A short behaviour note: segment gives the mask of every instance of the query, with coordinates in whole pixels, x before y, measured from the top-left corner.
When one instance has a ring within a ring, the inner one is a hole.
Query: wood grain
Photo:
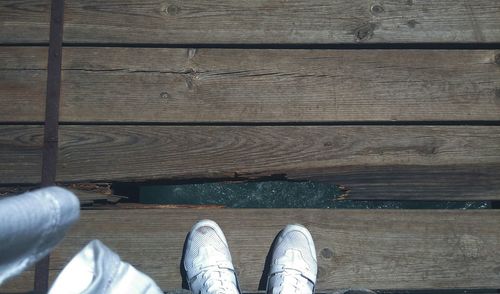
[[[413,121],[500,120],[500,52],[489,50],[466,51],[420,50],[275,50],[116,48],[65,48],[64,55],[62,90],[61,121],[66,122],[281,122],[316,122]],[[0,121],[43,121],[43,101],[45,89],[46,48],[0,48]]]
[[[74,42],[151,43],[247,43],[347,43],[370,42],[382,43],[451,42],[500,42],[500,2],[493,0],[460,1],[450,0],[437,1],[393,0],[374,1],[364,0],[347,1],[343,0],[292,0],[288,1],[274,0],[269,1],[201,0],[186,2],[176,0],[154,1],[138,3],[134,0],[91,1],[85,0],[71,0],[66,2],[66,12],[65,41]]]
[[[177,0],[156,0],[152,1],[122,0],[99,1],[95,0],[67,0],[65,7],[65,42],[88,43],[123,43],[192,44],[225,44],[229,43],[250,44],[320,44],[343,43],[354,44],[362,42],[379,43],[483,43],[500,41],[500,2],[493,0],[458,1],[454,0],[430,1],[402,0],[382,0],[378,1],[360,0],[287,0],[249,1],[227,0],[199,0],[184,2]],[[0,8],[0,43],[24,42],[46,42],[48,38],[48,1],[26,1],[6,0]]]
[[[458,168],[467,166],[471,168],[500,163],[500,127],[444,126],[440,127],[422,126],[300,126],[268,126],[177,126],[62,126],[58,172],[58,179],[64,181],[87,180],[129,180],[177,178],[256,177],[274,174],[285,174],[310,169],[336,169],[359,167],[425,166],[430,170],[443,165]]]
[[[266,209],[258,210],[234,209],[197,210],[181,209],[148,209],[141,210],[83,211],[81,220],[52,255],[51,272],[53,277],[79,249],[92,239],[99,239],[119,253],[121,257],[149,275],[164,289],[181,288],[180,263],[183,242],[191,226],[196,220],[207,218],[217,221],[225,232],[243,289],[250,292],[257,289],[262,272],[265,258],[274,237],[286,223],[302,223],[311,231],[317,249],[319,265],[318,290],[353,287],[365,287],[379,289],[479,288],[500,288],[500,236],[497,229],[500,222],[500,213],[496,211],[481,211],[363,210],[278,210]],[[12,287],[22,287],[22,279],[11,283]]]
[[[443,199],[447,200],[500,199],[500,127],[496,126],[95,126],[63,125],[60,129],[60,147],[57,179],[62,182],[167,180],[190,179],[250,179],[273,176],[278,178],[327,180],[343,186],[347,191],[346,196],[359,199]],[[39,162],[25,159],[25,152],[32,153],[34,149],[18,149],[19,138],[30,138],[30,143],[40,136],[41,128],[29,127],[1,127],[4,143],[0,147],[8,151],[1,153],[3,163],[12,169],[2,171],[6,176],[0,178],[2,183],[17,182],[30,183],[38,180]],[[30,165],[29,173],[25,165]]]
[[[0,47],[0,122],[42,122],[44,119],[46,86],[47,70],[47,59],[48,49],[41,47]]]
[[[50,0],[27,0],[23,1],[13,0],[5,0],[0,2],[0,43],[6,44],[25,43],[33,43],[48,42],[50,21]]]
[[[40,183],[41,179],[42,149],[43,145],[43,126],[25,126],[21,125],[11,126],[0,125],[0,184],[11,183],[9,184],[26,183]]]
[[[407,200],[466,200],[483,199],[498,200],[500,188],[500,166],[497,162],[492,164],[446,165],[428,166],[424,165],[362,166],[345,166],[333,168],[294,170],[287,174],[287,178],[291,180],[303,180],[324,181],[338,183],[343,193],[338,199],[365,200],[388,200],[392,199]]]

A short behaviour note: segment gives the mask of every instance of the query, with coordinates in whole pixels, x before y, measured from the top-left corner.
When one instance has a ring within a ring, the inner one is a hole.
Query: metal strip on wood
[[[51,7],[50,40],[49,38],[48,63],[46,100],[43,155],[42,168],[42,187],[49,186],[55,184],[57,159],[58,145],[59,104],[60,100],[61,68],[62,58],[63,25],[64,13],[64,0],[52,0]],[[35,273],[34,289],[36,293],[46,293],[48,289],[50,255],[49,254],[36,264]]]

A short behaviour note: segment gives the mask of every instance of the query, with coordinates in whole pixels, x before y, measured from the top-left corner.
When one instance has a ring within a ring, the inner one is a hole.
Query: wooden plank
[[[476,200],[480,199],[487,200],[500,200],[500,167],[499,163],[485,164],[451,165],[445,165],[430,166],[424,165],[362,166],[344,166],[336,168],[310,169],[292,171],[287,175],[287,179],[326,181],[340,184],[340,188],[343,193],[338,199],[363,200],[389,200],[393,199],[406,200]]]
[[[0,43],[4,44],[25,43],[33,43],[48,42],[49,35],[50,15],[50,0],[29,0],[25,1],[11,0],[5,0],[0,2]]]
[[[319,265],[318,290],[354,287],[362,287],[382,289],[483,288],[500,288],[500,235],[497,228],[500,221],[500,213],[496,211],[483,211],[361,210],[321,210],[265,209],[259,210],[233,209],[198,210],[182,209],[148,209],[141,210],[83,211],[81,220],[52,255],[51,271],[54,276],[77,251],[89,241],[96,238],[101,240],[121,255],[126,260],[156,280],[163,289],[181,288],[181,280],[179,267],[184,239],[191,226],[196,220],[207,218],[216,220],[225,232],[243,289],[249,291],[257,290],[265,258],[274,237],[286,223],[302,223],[311,231],[317,248]],[[19,280],[16,285],[23,285]]]
[[[382,189],[393,196],[399,191],[387,191],[393,181],[394,169],[409,169],[406,179],[398,178],[400,188],[404,189],[406,197],[419,199],[428,186],[430,195],[439,191],[439,196],[428,196],[447,199],[482,198],[498,199],[500,184],[500,127],[446,126],[439,127],[423,126],[322,126],[284,127],[224,126],[206,127],[188,126],[184,127],[166,126],[63,126],[61,132],[61,148],[59,156],[58,181],[86,181],[200,178],[256,178],[274,175],[283,177],[309,174],[312,169],[321,172],[329,171],[333,174],[355,170],[377,170],[369,179],[367,173],[356,179],[374,188]],[[435,184],[412,190],[423,183],[418,183],[411,173],[411,169],[420,169],[418,174],[444,174],[453,169],[465,172],[454,177],[438,177],[440,185]],[[472,185],[468,189],[462,185],[452,187],[458,180]],[[369,191],[356,190],[354,185],[350,190],[352,194],[364,192],[365,197]],[[332,176],[331,181],[341,185],[345,184]],[[482,177],[473,176],[475,172],[481,173]],[[464,192],[453,194],[458,190],[464,188]],[[402,180],[408,186],[401,185]]]
[[[248,50],[226,49],[92,48],[66,48],[64,52],[61,116],[63,122],[251,122],[412,121],[500,120],[500,52],[489,50],[466,51],[420,50]],[[43,121],[43,97],[45,89],[46,48],[0,48],[0,121]]]
[[[43,126],[28,126],[18,125],[14,126],[4,125],[0,125],[0,184],[11,183],[9,184],[24,183],[40,183],[41,179],[42,147],[43,149]]]
[[[284,2],[280,0],[254,1],[222,0],[198,0],[186,2],[175,0],[160,1],[114,0],[108,1],[66,0],[65,41],[83,43],[87,42],[110,43],[166,43],[170,44],[205,43],[213,44],[238,43],[252,44],[267,43],[275,44],[292,43],[306,44],[311,43],[355,43],[362,42],[385,43],[418,43],[469,42],[480,43],[500,41],[500,2],[493,0],[459,1],[453,0],[429,1],[403,0],[383,0],[374,2],[370,0],[292,0]]]
[[[348,192],[345,197],[376,199],[444,199],[449,200],[500,199],[500,126],[96,126],[62,125],[60,131],[60,146],[57,181],[68,182],[166,180],[191,179],[250,179],[273,176],[278,178],[326,180],[344,186]],[[39,152],[40,127],[1,126],[0,131],[4,143],[0,145],[2,162],[11,169],[2,169],[1,183],[20,182],[30,183],[39,180],[39,162],[28,158],[34,151]],[[25,148],[18,148],[19,142],[27,142]]]
[[[465,43],[500,42],[500,2],[493,0],[459,1],[452,0],[432,1],[400,0],[384,0],[375,2],[366,0],[316,0],[312,1],[300,0],[287,1],[275,0],[263,1],[209,0],[199,0],[182,3],[176,0],[159,1],[115,0],[107,1],[67,0],[65,10],[65,41],[81,43],[93,42],[101,43],[216,44],[238,43],[243,44],[309,44],[313,43],[322,44],[340,43],[355,44],[360,42],[381,43]],[[0,5],[0,43],[36,43],[48,41],[49,12],[49,1],[27,1],[5,0]]]
[[[0,47],[0,122],[40,122],[44,121],[47,61],[48,48],[42,47]]]

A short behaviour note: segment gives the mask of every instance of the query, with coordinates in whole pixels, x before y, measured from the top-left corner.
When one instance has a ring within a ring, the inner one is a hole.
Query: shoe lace
[[[205,270],[202,274],[202,278],[205,282],[204,283],[204,287],[202,287],[202,294],[238,294],[239,291],[235,283],[236,279],[233,271],[228,269],[222,269],[218,267],[212,267]]]
[[[313,288],[313,284],[307,278],[300,274],[300,272],[293,270],[284,270],[284,271],[276,274],[275,278],[278,279],[275,283],[277,282],[276,286],[273,289],[272,294],[289,294],[293,293],[300,294],[312,293]]]

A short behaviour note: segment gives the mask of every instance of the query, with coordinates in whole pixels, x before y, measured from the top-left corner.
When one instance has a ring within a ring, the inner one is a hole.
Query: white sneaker
[[[317,267],[316,251],[312,237],[308,230],[304,227],[300,225],[287,225],[280,233],[277,238],[273,252],[268,279],[267,290],[267,294],[290,294],[294,293],[301,294],[308,294],[313,293],[316,281]]]
[[[186,245],[184,264],[190,289],[195,294],[238,294],[240,293],[236,275],[232,262],[227,242],[225,237],[219,226],[214,222],[210,220],[202,220],[195,224],[191,230]]]

